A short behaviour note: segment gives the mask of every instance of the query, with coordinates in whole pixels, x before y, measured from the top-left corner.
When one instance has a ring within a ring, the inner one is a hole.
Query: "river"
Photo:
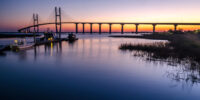
[[[135,54],[139,52],[122,51],[118,48],[123,43],[144,43],[163,42],[156,40],[121,38],[112,38],[107,35],[78,35],[79,40],[73,43],[66,42],[58,43],[52,43],[47,45],[43,45],[24,51],[15,52],[11,51],[7,51],[0,55],[0,96],[1,100],[78,100],[153,100],[200,100],[200,83],[189,79],[187,79],[187,75],[194,74],[199,74],[198,70],[189,70],[184,64],[174,64],[173,62],[158,60],[147,60],[144,55],[142,56],[135,56]],[[4,42],[9,43],[15,39],[11,39],[1,39],[0,43]]]

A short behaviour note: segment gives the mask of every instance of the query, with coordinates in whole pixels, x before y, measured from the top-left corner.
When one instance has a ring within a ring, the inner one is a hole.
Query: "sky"
[[[63,21],[77,21],[110,22],[196,22],[200,22],[200,0],[0,0],[0,32],[11,31],[16,31],[20,28],[27,26],[32,25],[32,19],[33,13],[39,13],[39,23],[54,22],[54,6],[61,7],[62,11],[62,17]],[[138,27],[141,30],[151,30],[153,26],[147,25],[142,25]],[[173,28],[173,26],[158,26],[157,30],[165,30]],[[199,26],[179,26],[179,28],[189,29],[198,29]],[[63,25],[64,30],[74,30],[74,25]],[[126,25],[125,27],[126,31],[134,30],[134,25]],[[114,31],[120,31],[120,25],[114,25],[113,28]],[[108,25],[104,25],[102,30],[106,31],[108,29]],[[98,31],[98,26],[94,24],[94,30]],[[53,26],[45,26],[42,28],[46,29],[48,27],[53,28]],[[86,30],[89,30],[89,25],[86,25]],[[81,24],[79,29],[81,32]]]

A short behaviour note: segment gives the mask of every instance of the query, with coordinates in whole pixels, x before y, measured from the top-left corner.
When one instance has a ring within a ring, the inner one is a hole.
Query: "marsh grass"
[[[150,44],[121,44],[121,46],[119,48],[122,50],[138,50],[155,53],[155,54],[172,56],[172,57],[185,58],[191,58],[199,62],[200,60],[200,36],[197,34],[191,34],[187,33],[181,34],[175,34],[163,33],[159,33],[157,34],[145,35],[141,38],[152,39],[167,40],[170,42],[168,43],[162,43],[162,42]]]
[[[182,81],[186,82],[186,83],[190,82],[192,85],[196,83],[200,83],[200,36],[197,34],[183,33],[185,34],[169,34],[163,33],[165,34],[159,34],[145,35],[141,38],[152,39],[166,40],[170,41],[166,43],[162,42],[157,42],[149,44],[133,44],[129,43],[121,44],[119,48],[119,49],[124,50],[135,51],[134,57],[135,56],[146,57],[146,61],[147,60],[151,62],[155,62],[158,61],[162,62],[166,62],[171,65],[177,66],[179,63],[181,66],[183,65],[184,67],[180,67],[180,70],[176,73],[170,72],[172,73],[168,73],[168,76],[177,81],[177,82]]]

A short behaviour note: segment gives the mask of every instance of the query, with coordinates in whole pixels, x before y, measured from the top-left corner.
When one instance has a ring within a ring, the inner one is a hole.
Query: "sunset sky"
[[[38,23],[53,22],[54,20],[54,7],[57,6],[62,8],[63,16],[62,15],[63,21],[83,21],[106,22],[193,22],[200,23],[200,0],[0,0],[0,32],[7,31],[17,31],[18,29],[28,25],[32,25],[32,17],[33,13],[38,13],[40,22]],[[182,28],[187,30],[190,29],[198,29],[199,26],[180,26],[179,29]],[[172,26],[157,26],[157,30],[167,30],[174,27]],[[74,25],[64,25],[63,30],[74,30]],[[124,27],[126,31],[134,31],[134,25],[128,25]],[[151,26],[139,26],[140,31],[144,30],[151,30]],[[114,31],[120,31],[120,25],[114,25],[113,28]],[[94,25],[94,31],[98,31],[98,25]],[[103,30],[106,31],[108,27],[107,25],[103,25]],[[86,30],[89,30],[89,25],[86,25]],[[54,27],[52,26],[45,26],[44,29],[47,27]]]

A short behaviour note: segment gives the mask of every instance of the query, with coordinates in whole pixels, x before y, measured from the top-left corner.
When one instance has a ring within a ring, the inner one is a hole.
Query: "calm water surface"
[[[160,42],[153,40],[117,38],[110,38],[106,36],[92,35],[80,35],[79,40],[73,43],[65,42],[39,46],[29,50],[18,52],[14,52],[8,51],[0,55],[0,99],[3,100],[72,100],[134,100],[132,99],[141,100],[200,100],[200,83],[184,79],[187,75],[193,73],[197,73],[199,72],[186,70],[185,66],[180,64],[174,65],[164,61],[151,61],[147,60],[143,57],[133,56],[138,52],[120,51],[119,46],[123,43],[147,43]],[[0,43],[7,42],[10,40],[1,40]],[[179,80],[177,75],[181,76]]]

